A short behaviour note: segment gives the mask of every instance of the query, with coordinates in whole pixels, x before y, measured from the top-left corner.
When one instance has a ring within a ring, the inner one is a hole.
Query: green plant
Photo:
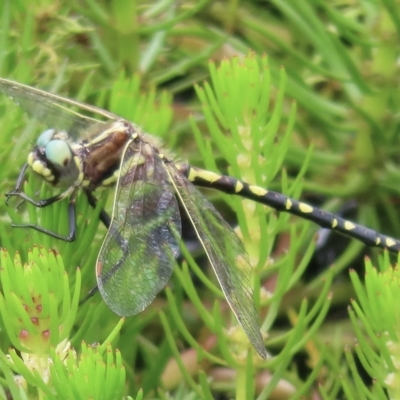
[[[0,4],[0,75],[67,95],[111,110],[163,138],[166,146],[195,165],[230,174],[295,197],[317,201],[322,208],[339,212],[351,199],[357,202],[357,221],[400,238],[395,198],[398,194],[398,80],[396,64],[400,26],[394,0],[364,2],[308,1],[285,2],[189,1],[130,2],[121,0],[56,3],[43,0],[32,6],[22,0]],[[55,396],[57,385],[43,387],[37,374],[32,378],[10,345],[24,353],[26,345],[17,342],[22,327],[12,322],[9,309],[20,312],[21,320],[33,329],[31,316],[23,317],[23,310],[3,281],[16,266],[28,265],[55,274],[62,262],[52,249],[59,253],[67,274],[61,279],[50,278],[62,300],[44,300],[51,314],[51,332],[58,332],[46,348],[44,360],[54,359],[53,373],[65,381],[64,367],[75,371],[85,357],[95,374],[101,358],[111,370],[125,367],[105,381],[105,388],[118,388],[123,378],[125,395],[147,398],[211,398],[215,392],[238,399],[311,396],[317,390],[325,399],[394,394],[396,381],[384,379],[397,371],[387,357],[388,342],[383,335],[376,341],[375,332],[387,331],[395,344],[397,326],[394,316],[374,324],[367,310],[379,310],[375,295],[364,299],[362,284],[353,277],[351,283],[344,271],[354,266],[363,246],[353,241],[334,259],[334,267],[307,276],[307,266],[315,248],[314,225],[238,198],[206,192],[227,220],[238,223],[237,232],[244,241],[254,267],[255,298],[270,358],[263,362],[254,354],[223,301],[223,297],[211,274],[199,268],[191,252],[185,252],[185,261],[176,270],[168,288],[149,309],[121,325],[97,295],[76,309],[77,266],[82,276],[80,299],[93,287],[96,255],[105,230],[97,223],[101,206],[109,210],[111,201],[103,194],[97,210],[91,210],[84,198],[79,198],[78,241],[69,245],[29,230],[10,230],[9,211],[13,221],[35,221],[59,231],[66,228],[65,202],[40,211],[28,206],[26,213],[0,206],[3,217],[0,225],[3,253],[1,278],[4,300],[10,297],[11,305],[3,307],[0,339],[3,398],[9,389],[14,398]],[[12,104],[1,103],[0,159],[10,161],[0,171],[1,193],[10,190],[39,129]],[[348,318],[336,319],[330,308],[343,309],[357,295],[361,306]],[[361,364],[375,383],[362,379],[362,368],[356,367],[355,358],[368,361]],[[56,349],[65,340],[75,349],[58,355]],[[29,387],[17,385],[12,371],[24,375]],[[25,189],[32,194],[38,190],[37,182],[30,179]],[[359,337],[359,350],[353,355],[353,336]],[[61,312],[70,293],[70,314]],[[357,327],[356,319],[363,321],[369,337]],[[381,265],[376,251],[370,252],[372,263]],[[42,186],[40,197],[48,196],[51,189]],[[12,262],[18,250],[21,262]],[[80,344],[101,343],[98,348]],[[299,365],[306,364],[307,372],[303,374]],[[86,381],[76,384],[85,390]],[[65,355],[71,364],[62,364]],[[68,326],[60,336],[60,326]],[[13,364],[4,354],[12,354]]]

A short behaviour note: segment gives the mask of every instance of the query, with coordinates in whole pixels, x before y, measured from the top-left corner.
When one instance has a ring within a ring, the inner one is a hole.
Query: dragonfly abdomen
[[[283,194],[241,181],[233,177],[222,175],[185,164],[178,164],[178,169],[183,174],[195,185],[209,188],[213,188],[226,193],[241,196],[273,208],[278,211],[289,213],[311,221],[324,228],[327,228],[356,239],[362,242],[368,246],[384,248],[394,253],[400,252],[400,241],[363,226],[342,218],[336,215],[305,203],[291,198]]]

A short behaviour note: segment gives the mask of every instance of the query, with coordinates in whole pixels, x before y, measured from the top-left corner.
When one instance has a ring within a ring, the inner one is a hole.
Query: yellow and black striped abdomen
[[[382,234],[370,229],[337,216],[331,213],[294,199],[288,197],[280,193],[268,190],[258,186],[252,185],[229,176],[219,174],[191,166],[187,164],[179,164],[178,169],[195,185],[209,188],[213,188],[226,193],[240,196],[274,208],[276,210],[289,213],[311,221],[324,228],[330,229],[358,240],[369,246],[383,248],[395,253],[400,252],[400,241]]]

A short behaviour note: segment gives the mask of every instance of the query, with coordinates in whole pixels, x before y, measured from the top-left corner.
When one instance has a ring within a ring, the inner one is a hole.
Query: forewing
[[[112,311],[121,316],[129,316],[134,315],[145,309],[169,280],[178,255],[181,232],[181,224],[178,206],[174,190],[170,183],[165,169],[159,157],[148,144],[132,141],[127,147],[123,158],[120,176],[116,191],[111,225],[102,246],[97,262],[97,283],[103,298]]]
[[[108,121],[117,120],[121,119],[116,115],[100,108],[92,106],[60,96],[53,94],[25,85],[5,79],[0,78],[0,91],[8,96],[31,116],[44,123],[51,128],[67,131],[70,137],[76,139],[89,129],[97,125],[101,125]]]
[[[215,272],[224,294],[231,308],[254,347],[263,358],[267,356],[258,322],[258,315],[254,306],[252,286],[249,279],[252,271],[247,254],[242,243],[238,237],[210,202],[193,185],[188,179],[179,173],[173,165],[166,164],[169,174],[184,208],[196,231],[198,237],[204,249]]]

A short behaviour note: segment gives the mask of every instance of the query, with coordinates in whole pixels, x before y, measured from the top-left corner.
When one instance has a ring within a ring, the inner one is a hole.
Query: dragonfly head
[[[62,186],[67,187],[72,185],[78,178],[80,174],[80,166],[79,161],[69,145],[66,141],[68,137],[67,133],[63,131],[57,131],[54,129],[50,129],[43,132],[39,137],[34,148],[30,153],[27,160],[32,169],[45,180],[55,186]]]

